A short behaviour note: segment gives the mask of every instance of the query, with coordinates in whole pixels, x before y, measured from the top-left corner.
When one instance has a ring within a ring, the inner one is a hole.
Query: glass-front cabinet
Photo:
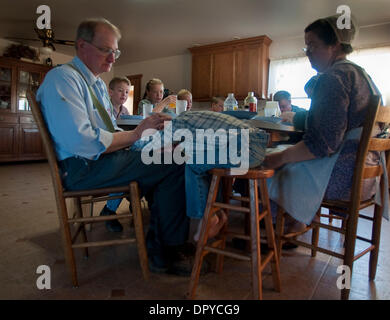
[[[42,142],[29,105],[27,99],[26,94],[29,89],[36,93],[50,67],[43,65],[25,62],[15,59],[0,57],[0,158],[0,162],[11,161],[19,161],[45,159]]]
[[[37,72],[31,72],[23,70],[19,70],[18,84],[17,101],[17,109],[20,111],[29,111],[31,110],[28,104],[27,98],[26,97],[26,93],[29,88],[30,88],[35,94],[40,84],[41,78],[41,73]]]
[[[6,110],[11,111],[12,82],[12,67],[0,66],[0,109],[2,110]]]

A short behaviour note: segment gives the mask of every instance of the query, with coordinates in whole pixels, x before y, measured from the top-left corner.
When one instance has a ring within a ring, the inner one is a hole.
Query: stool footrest
[[[261,270],[262,273],[263,270],[268,264],[271,260],[274,255],[274,251],[272,250],[271,250],[266,254],[266,256],[263,261],[263,257],[262,259]]]
[[[226,231],[226,236],[229,237],[241,239],[250,241],[249,240],[251,239],[249,235],[247,235],[240,233],[232,232],[228,231],[227,233]]]
[[[268,211],[266,210],[262,212],[258,217],[258,221],[261,221],[268,213]]]
[[[232,196],[231,199],[240,201],[244,202],[248,202],[249,204],[250,200],[249,197],[236,196]]]
[[[213,207],[223,208],[225,209],[237,211],[248,213],[250,212],[250,209],[248,208],[238,206],[234,205],[228,204],[217,202],[216,201],[213,205]]]
[[[225,250],[214,248],[209,246],[205,246],[204,249],[205,250],[218,254],[231,257],[231,258],[235,258],[240,260],[251,261],[251,258],[245,255],[240,254],[232,252]]]

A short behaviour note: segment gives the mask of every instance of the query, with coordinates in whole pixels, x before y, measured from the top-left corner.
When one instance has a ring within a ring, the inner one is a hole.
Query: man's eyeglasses
[[[109,48],[105,48],[99,47],[90,42],[86,41],[88,43],[100,51],[103,55],[107,57],[108,56],[112,54],[114,54],[115,59],[118,59],[120,57],[121,53],[122,52],[118,49],[114,50]]]

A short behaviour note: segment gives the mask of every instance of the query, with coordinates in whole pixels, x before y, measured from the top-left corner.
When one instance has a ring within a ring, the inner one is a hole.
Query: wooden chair
[[[148,262],[144,236],[139,190],[137,182],[134,181],[125,186],[75,191],[69,191],[65,190],[62,184],[59,168],[52,140],[43,117],[39,104],[36,101],[35,96],[30,90],[27,94],[27,98],[40,133],[46,153],[48,159],[55,196],[66,260],[70,269],[73,286],[78,287],[78,281],[76,265],[74,253],[74,249],[79,248],[83,248],[86,257],[88,257],[88,247],[115,245],[137,242],[140,263],[144,279],[147,280],[149,276]],[[122,218],[130,219],[133,216],[136,238],[125,238],[113,240],[98,241],[88,242],[85,226],[88,223],[93,223]],[[83,217],[82,208],[81,204],[110,200],[119,196],[109,197],[110,193],[123,193],[122,197],[126,197],[130,198],[132,208],[130,214],[125,214],[105,216],[97,216]],[[74,199],[75,209],[74,217],[70,217],[65,199]],[[81,234],[81,242],[75,243],[79,239]]]
[[[356,159],[350,201],[333,201],[323,200],[317,216],[343,220],[340,228],[326,223],[316,222],[313,221],[309,228],[305,230],[312,229],[312,239],[311,244],[298,240],[297,237],[303,233],[287,234],[283,234],[284,218],[286,213],[281,207],[278,213],[276,231],[279,259],[281,252],[281,248],[283,241],[287,241],[312,249],[312,257],[316,257],[316,252],[319,251],[334,256],[343,260],[343,264],[349,267],[352,275],[353,262],[370,251],[369,274],[369,279],[374,280],[376,272],[380,240],[380,236],[383,207],[376,204],[374,197],[365,201],[361,201],[361,191],[363,179],[381,177],[380,191],[383,200],[384,192],[389,192],[384,188],[383,170],[381,165],[375,166],[365,166],[365,161],[368,151],[385,152],[387,164],[389,161],[390,139],[384,138],[372,137],[374,126],[378,123],[382,125],[390,123],[390,108],[379,105],[380,100],[378,96],[373,96],[370,105],[363,128]],[[320,227],[345,235],[344,252],[336,252],[318,246],[319,234]],[[359,217],[373,222],[371,240],[357,235],[357,228]],[[355,245],[357,239],[371,244],[366,249],[355,255]],[[359,213],[359,211],[373,205],[375,205],[373,218]],[[333,211],[343,213],[345,216],[321,214],[321,207],[327,208]],[[350,290],[346,288],[341,290],[341,299],[348,299]]]
[[[224,255],[234,258],[251,262],[252,268],[252,290],[254,299],[262,299],[262,272],[266,265],[271,262],[273,279],[275,290],[279,292],[281,288],[280,281],[279,263],[277,254],[269,201],[266,183],[266,179],[273,176],[274,170],[262,170],[250,169],[246,175],[234,175],[230,169],[212,169],[210,172],[212,176],[205,213],[202,222],[201,234],[197,246],[196,255],[189,286],[188,298],[194,299],[204,256],[210,253],[217,253],[217,272],[221,274],[223,267],[223,259]],[[217,240],[209,244],[207,238],[210,222],[212,215],[222,209],[228,213],[231,210],[242,212],[250,216],[250,236],[245,234],[228,232],[226,223]],[[226,239],[228,235],[247,240],[251,242],[251,255],[239,254],[225,249]],[[234,179],[247,179],[249,186],[249,197],[232,196],[232,184]],[[260,232],[259,224],[262,219],[265,219],[266,235],[269,250],[264,259],[261,257]],[[223,203],[216,201],[218,191],[221,179],[223,183]],[[230,199],[238,200],[245,203],[249,203],[249,208],[230,204]],[[259,201],[258,186],[260,189],[261,201]],[[259,204],[262,204],[262,211],[259,213]]]

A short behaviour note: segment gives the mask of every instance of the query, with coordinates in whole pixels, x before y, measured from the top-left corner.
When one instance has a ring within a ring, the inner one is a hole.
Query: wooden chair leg
[[[60,227],[62,231],[62,240],[64,244],[64,248],[65,258],[67,263],[70,270],[73,287],[78,287],[78,283],[77,270],[74,253],[72,246],[72,240],[69,223],[68,222],[68,213],[66,203],[64,198],[61,198],[57,203],[58,207],[57,207],[60,213]]]
[[[82,218],[83,216],[82,208],[81,203],[81,199],[80,197],[76,197],[74,203],[75,203],[76,215],[78,218]],[[86,225],[85,223],[81,223],[81,232],[82,240],[84,243],[88,242],[86,232]],[[84,253],[84,258],[88,258],[89,257],[88,248],[86,247],[83,249]]]
[[[244,219],[244,225],[245,235],[250,236],[251,225],[250,222],[250,218],[249,214],[245,214]],[[248,183],[243,184],[244,188],[241,192],[242,192],[241,196],[248,197],[249,197],[249,180]],[[248,253],[252,252],[251,251],[251,245],[250,241],[245,241],[245,251]],[[242,201],[241,206],[250,208],[249,207],[249,203],[247,202],[243,202]]]
[[[268,248],[273,252],[273,256],[271,262],[271,266],[273,279],[274,287],[277,292],[281,291],[280,266],[279,262],[279,258],[277,250],[277,245],[276,245],[274,228],[272,222],[272,217],[271,208],[268,195],[266,180],[262,179],[260,182],[260,191],[262,203],[264,207],[264,210],[267,210],[268,214],[264,217],[265,221],[265,225],[267,237]]]
[[[257,180],[251,178],[249,181],[250,209],[251,229],[251,251],[252,273],[252,285],[253,299],[262,299],[262,284],[261,261],[260,232],[259,229],[259,208],[258,197]]]
[[[319,236],[320,230],[318,226],[315,226],[312,230],[312,244],[313,248],[311,250],[311,257],[316,257],[318,244],[319,240]]]
[[[374,217],[372,229],[371,243],[376,247],[370,252],[369,269],[369,278],[370,280],[374,280],[376,275],[377,266],[379,250],[380,242],[381,224],[382,220],[383,207],[376,205],[375,204],[374,215]]]
[[[283,243],[283,239],[282,238],[284,234],[284,230],[285,214],[284,209],[280,207],[278,207],[277,217],[276,222],[276,242],[278,257],[279,262],[281,258],[282,247]]]
[[[351,252],[352,248],[350,248],[354,245],[351,245],[346,239],[345,246],[345,252],[344,265],[348,267],[349,267],[350,273],[351,278],[352,278],[353,258],[353,252],[351,258]],[[341,289],[341,300],[348,300],[349,298],[350,289],[348,288],[343,288],[345,289]],[[351,281],[351,279],[348,280]]]
[[[320,230],[318,226],[314,226],[312,230],[312,240],[311,242],[313,247],[311,250],[311,257],[316,257],[318,245],[319,238],[319,234]],[[321,207],[320,207],[317,213],[318,217],[320,217],[321,211]],[[329,221],[330,223],[332,222],[330,221]]]
[[[202,219],[202,224],[200,236],[197,244],[197,248],[189,285],[189,289],[187,293],[187,299],[194,299],[195,297],[197,285],[198,285],[201,268],[203,261],[204,255],[203,250],[207,243],[207,238],[209,226],[209,222],[213,214],[212,210],[212,206],[215,201],[217,196],[220,177],[213,175],[212,178],[209,191],[208,198],[205,210],[205,213]]]
[[[219,236],[221,241],[219,248],[220,249],[224,250],[226,246],[226,235],[228,227],[228,222],[227,220],[221,231]],[[218,254],[217,253],[216,266],[216,273],[221,274],[223,270],[224,262],[224,255]],[[229,215],[228,211],[227,213],[226,211],[227,216]]]
[[[145,239],[143,227],[142,214],[140,202],[140,197],[139,190],[137,182],[130,182],[130,194],[132,210],[134,217],[134,225],[137,242],[138,253],[141,267],[144,279],[147,280],[149,279],[149,272],[147,252],[145,243]]]
[[[354,262],[355,250],[356,237],[358,217],[358,209],[355,209],[356,213],[354,210],[351,210],[352,214],[349,217],[347,224],[346,232],[345,237],[345,244],[344,265],[349,267],[351,279],[352,278],[353,262]],[[341,300],[348,300],[349,296],[350,289],[346,288],[341,290]]]
[[[232,193],[233,179],[231,178],[223,178],[222,181],[222,189],[223,201],[224,203],[228,203],[230,199]],[[221,244],[219,247],[221,250],[225,249],[226,243],[226,234],[228,226],[228,222],[227,221],[220,232]],[[224,255],[217,254],[216,267],[216,273],[221,274],[223,270],[224,256]],[[229,210],[225,210],[225,214],[229,215]]]

